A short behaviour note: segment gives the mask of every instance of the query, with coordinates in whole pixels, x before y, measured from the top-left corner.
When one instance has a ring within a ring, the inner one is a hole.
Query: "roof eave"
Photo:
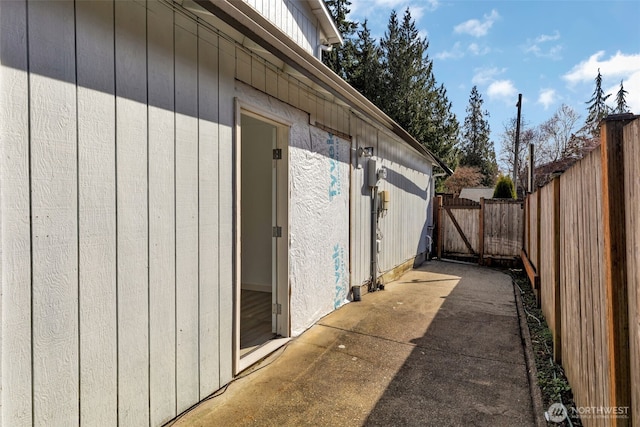
[[[326,37],[326,43],[330,45],[343,44],[343,39],[324,1],[325,0],[310,0],[309,2],[312,11],[319,21],[322,29]]]
[[[273,55],[346,103],[372,119],[377,121],[397,135],[406,143],[426,158],[434,162],[439,166],[449,175],[453,174],[452,170],[391,118],[314,56],[305,50],[294,41],[284,35],[282,31],[242,0],[194,0],[201,6],[231,26],[262,46]]]

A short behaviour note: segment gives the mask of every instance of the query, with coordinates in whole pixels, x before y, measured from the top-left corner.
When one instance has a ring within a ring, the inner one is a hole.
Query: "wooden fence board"
[[[638,158],[640,143],[638,120],[627,126],[631,116],[608,118],[603,127],[603,148],[589,153],[559,178],[528,197],[525,203],[528,209],[525,216],[524,249],[527,253],[522,260],[533,263],[541,281],[541,307],[553,334],[556,360],[561,360],[578,406],[609,409],[630,407],[630,418],[609,416],[583,417],[584,426],[632,426],[640,405],[640,392],[636,385],[640,383],[640,338],[638,314],[639,249],[638,212],[640,204]],[[625,145],[623,154],[620,144],[622,140]],[[621,272],[621,268],[628,276],[628,281]],[[619,172],[624,163],[624,174]]]
[[[484,242],[483,253],[487,256],[514,257],[519,256],[522,246],[522,240],[524,221],[524,212],[522,202],[492,200],[485,200],[484,207],[484,234],[483,238]]]
[[[626,205],[625,209],[627,246],[626,245],[627,263],[627,274],[629,321],[630,377],[630,382],[633,386],[631,397],[631,418],[636,424],[640,422],[640,121],[637,120],[631,124],[626,126],[624,130],[624,181],[626,197]]]
[[[460,229],[467,239],[469,244],[474,252],[478,253],[478,213],[476,209],[451,209],[451,214],[455,217]],[[446,214],[442,214],[443,237],[444,253],[471,254],[471,253],[464,240],[460,234],[451,218]]]
[[[601,129],[602,185],[604,236],[605,284],[607,307],[607,331],[609,338],[609,375],[612,379],[610,393],[612,406],[624,407],[630,405],[629,363],[628,302],[626,260],[625,207],[624,175],[619,172],[624,160],[622,132],[626,120],[619,120],[614,117],[605,118]],[[629,424],[621,420],[615,419],[613,425],[619,426]]]
[[[518,258],[522,249],[522,244],[524,224],[524,210],[522,201],[485,199],[481,204],[473,201],[460,202],[465,199],[455,199],[439,198],[442,202],[442,206],[438,211],[438,232],[439,240],[438,245],[439,257],[450,255],[461,256],[478,256],[480,261],[485,258]],[[454,222],[451,217],[455,218]]]

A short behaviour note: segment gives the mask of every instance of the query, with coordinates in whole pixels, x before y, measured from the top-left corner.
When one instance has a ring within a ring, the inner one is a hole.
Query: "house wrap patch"
[[[291,123],[289,134],[289,230],[289,278],[291,289],[290,307],[292,336],[297,336],[326,314],[348,302],[349,280],[349,176],[350,142],[310,125],[308,114],[281,102],[242,83],[236,81],[236,96],[247,105],[253,105]]]
[[[290,212],[291,254],[290,258],[292,294],[291,306],[292,312],[292,331],[294,335],[301,333],[324,315],[347,302],[348,287],[349,201],[349,143],[318,128],[309,127],[312,150],[296,147],[296,141],[291,141],[290,154],[291,193]]]

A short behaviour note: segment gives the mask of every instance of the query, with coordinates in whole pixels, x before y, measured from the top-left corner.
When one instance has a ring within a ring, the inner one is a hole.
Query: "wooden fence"
[[[492,199],[482,199],[479,203],[471,200],[458,198],[443,198],[439,195],[436,202],[437,217],[437,249],[439,258],[451,257],[474,260],[482,264],[489,264],[494,260],[510,260],[517,259],[522,247],[523,225],[523,206],[521,201]]]
[[[522,259],[554,338],[554,357],[564,368],[572,388],[577,407],[594,408],[600,413],[581,414],[585,426],[629,426],[640,422],[640,123],[633,114],[608,117],[602,124],[600,148],[590,153],[562,175],[526,198],[525,205],[525,227]],[[616,411],[616,415],[607,415],[607,411]]]

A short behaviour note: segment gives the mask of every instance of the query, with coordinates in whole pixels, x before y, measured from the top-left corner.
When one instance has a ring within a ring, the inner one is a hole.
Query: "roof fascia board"
[[[343,44],[343,39],[324,1],[325,0],[309,0],[309,2],[311,9],[318,19],[322,28],[326,35],[328,44]]]
[[[381,123],[422,155],[435,162],[450,176],[453,172],[449,167],[421,144],[404,129],[370,101],[315,57],[307,52],[295,42],[248,4],[241,0],[195,0],[195,2],[231,26],[262,46],[283,62],[306,76],[312,81],[324,88],[349,105],[353,106],[364,114]]]

